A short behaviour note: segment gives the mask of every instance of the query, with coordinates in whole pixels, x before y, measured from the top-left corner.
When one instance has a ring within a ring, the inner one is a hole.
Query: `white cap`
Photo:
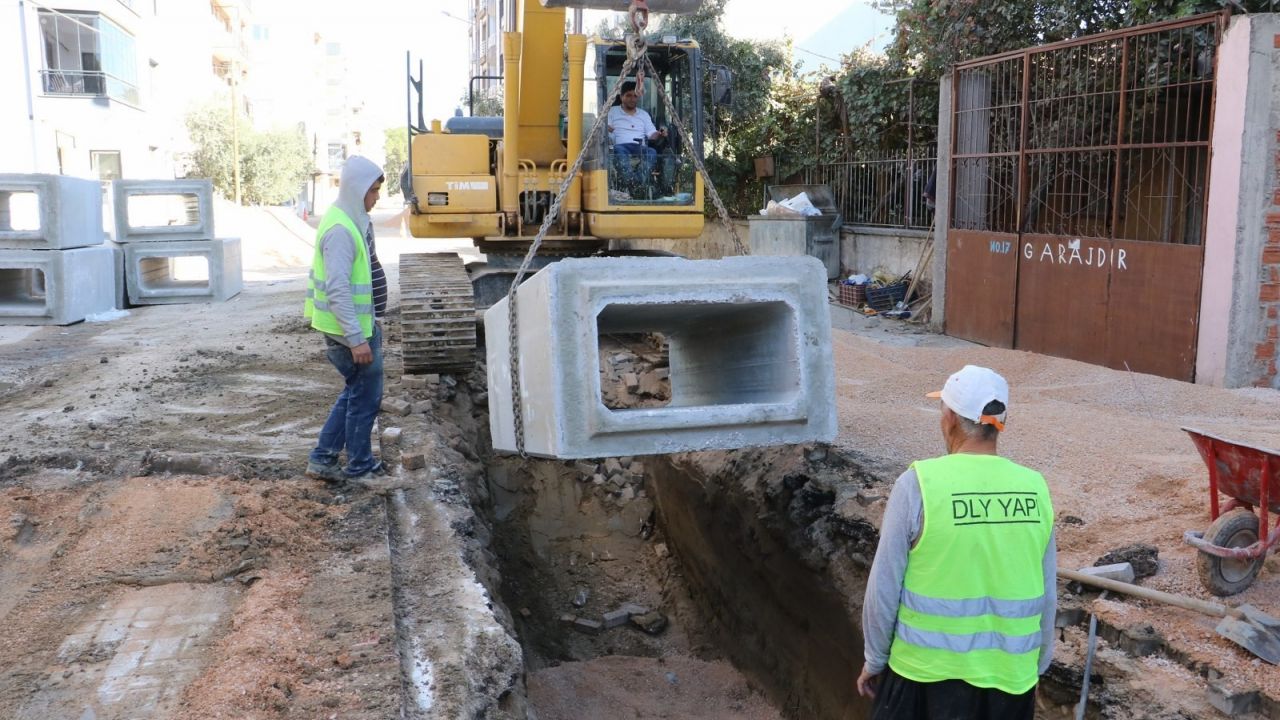
[[[973,422],[981,424],[992,424],[1002,431],[1007,414],[1008,398],[1008,384],[1004,378],[989,368],[972,365],[967,365],[959,371],[951,375],[941,391],[929,393],[928,397],[940,398],[956,414]],[[1006,411],[994,416],[984,414],[983,410],[991,401],[998,401],[1005,406]]]

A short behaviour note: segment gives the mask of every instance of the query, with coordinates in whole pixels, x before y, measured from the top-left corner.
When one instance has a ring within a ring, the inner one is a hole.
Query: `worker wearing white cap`
[[[948,454],[915,463],[897,479],[887,504],[863,606],[864,666],[856,684],[860,694],[875,699],[872,719],[925,720],[930,718],[1031,720],[1035,715],[1034,688],[1052,660],[1056,606],[1056,559],[1052,504],[1042,475],[997,455],[997,442],[1007,419],[1008,384],[991,369],[970,365],[950,376],[942,390],[928,395],[941,399],[941,428]]]

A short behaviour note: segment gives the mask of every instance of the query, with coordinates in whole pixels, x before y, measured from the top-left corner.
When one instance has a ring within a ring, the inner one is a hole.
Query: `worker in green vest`
[[[859,694],[874,698],[873,720],[981,719],[986,720],[1031,720],[1035,714],[1034,689],[1052,659],[1056,605],[1056,555],[1050,494],[1041,474],[997,455],[997,441],[1006,419],[1009,389],[1005,379],[990,369],[970,365],[950,376],[942,390],[929,396],[941,398],[941,427],[948,455],[915,463],[897,479],[888,500],[863,606],[864,667],[856,683]]]
[[[343,377],[345,386],[332,407],[309,459],[306,476],[333,482],[355,480],[383,472],[381,463],[373,457],[370,435],[382,400],[383,374],[381,335],[378,320],[385,310],[387,296],[386,279],[376,254],[369,211],[375,206],[384,179],[381,169],[366,157],[354,156],[345,159],[340,178],[338,197],[319,224],[303,314],[324,337],[327,358]],[[344,448],[348,457],[345,469],[338,463]]]

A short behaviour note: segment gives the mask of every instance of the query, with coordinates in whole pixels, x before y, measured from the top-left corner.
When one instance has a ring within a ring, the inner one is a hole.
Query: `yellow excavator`
[[[455,117],[425,125],[422,114],[422,65],[416,79],[407,66],[409,156],[404,185],[410,233],[418,239],[471,238],[488,260],[465,265],[457,254],[428,252],[401,256],[400,279],[405,373],[462,371],[474,364],[476,314],[505,295],[535,237],[539,240],[532,270],[564,257],[593,255],[608,250],[609,240],[642,238],[685,239],[698,237],[703,229],[704,186],[692,157],[702,158],[704,84],[708,76],[696,41],[672,36],[635,43],[644,34],[649,12],[683,14],[697,10],[700,0],[516,0],[516,29],[503,34],[503,117]],[[628,81],[636,84],[640,106],[665,133],[644,153],[618,151],[608,132],[590,130]],[[567,9],[626,10],[633,31],[620,40],[566,32]],[[556,204],[552,201],[581,154],[581,165],[543,235],[538,234]],[[725,69],[713,70],[718,89],[732,82]],[[415,89],[418,114],[415,124],[412,109]]]

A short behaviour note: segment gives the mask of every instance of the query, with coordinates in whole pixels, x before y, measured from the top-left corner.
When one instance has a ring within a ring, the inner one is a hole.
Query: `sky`
[[[365,91],[367,111],[380,123],[392,128],[405,122],[405,50],[412,52],[414,73],[419,59],[424,63],[425,119],[449,117],[462,102],[469,77],[468,0],[367,0],[355,4],[347,0],[279,0],[254,4],[258,22],[297,22],[304,17],[328,40],[341,42],[359,87]],[[840,54],[869,42],[883,48],[892,27],[892,20],[871,8],[868,0],[728,0],[724,24],[729,35],[752,39],[793,39],[804,70],[816,70],[821,63],[834,67]],[[598,23],[589,16],[584,24],[589,30]]]

